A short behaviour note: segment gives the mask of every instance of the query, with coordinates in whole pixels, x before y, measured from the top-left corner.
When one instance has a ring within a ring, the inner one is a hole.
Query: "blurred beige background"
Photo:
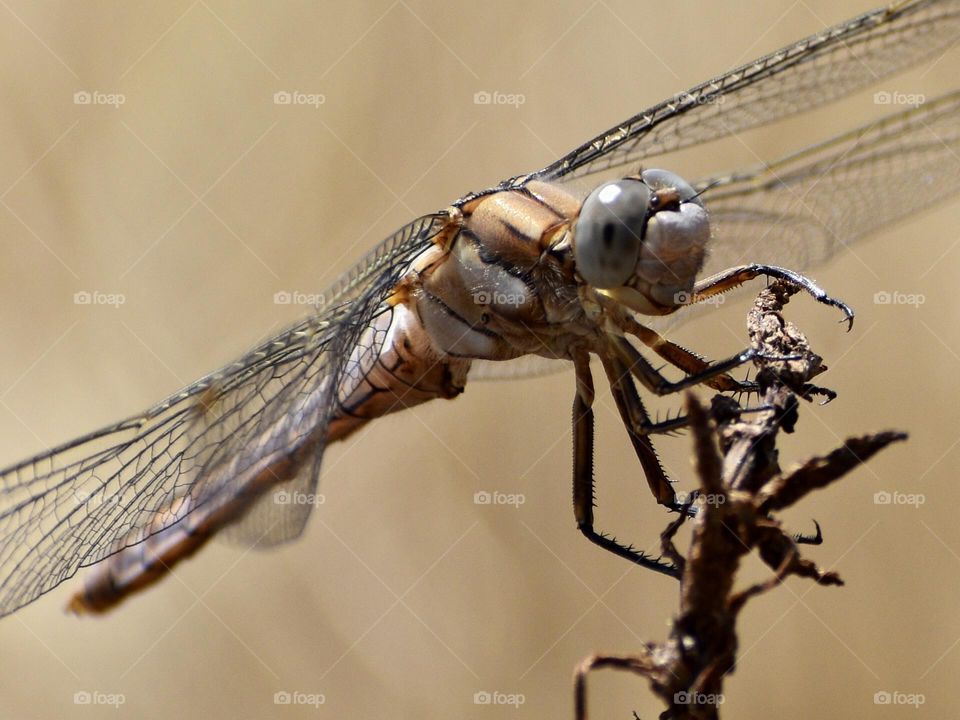
[[[137,411],[232,358],[309,309],[273,303],[277,291],[318,292],[391,229],[464,193],[544,164],[611,124],[718,72],[872,7],[871,0],[703,2],[446,3],[418,0],[390,3],[172,1],[168,3],[1,1],[0,9],[0,338],[0,460],[4,465]],[[676,602],[675,585],[591,547],[576,531],[570,506],[570,377],[563,374],[521,381],[472,384],[463,398],[378,422],[326,457],[322,505],[300,543],[265,554],[218,544],[183,566],[173,578],[104,619],[74,619],[61,611],[76,579],[0,623],[0,718],[184,717],[571,718],[571,668],[595,650],[630,652],[646,639],[661,639]],[[854,333],[844,334],[832,314],[798,299],[790,311],[832,369],[822,380],[841,395],[828,407],[804,407],[798,437],[784,439],[785,463],[834,447],[846,435],[890,427],[907,428],[913,437],[786,517],[799,530],[821,521],[827,542],[809,555],[842,573],[848,587],[828,590],[795,581],[751,604],[742,617],[740,664],[726,687],[729,717],[847,717],[876,712],[875,692],[923,693],[924,707],[884,707],[885,717],[948,717],[960,714],[960,699],[951,685],[960,667],[960,525],[956,521],[958,438],[960,203],[925,212],[845,253],[815,277],[859,311]],[[622,428],[606,404],[599,417],[599,526],[641,545],[653,544],[665,518],[649,496]],[[683,159],[694,176],[771,158],[879,113],[866,96]],[[594,718],[654,717],[660,709],[641,680],[606,672],[591,682]],[[676,339],[716,358],[744,346],[742,301],[676,332]],[[930,70],[882,85],[933,95],[955,84],[959,50]],[[666,467],[689,489],[688,438],[661,442]],[[519,508],[475,506],[473,494],[482,490],[524,494]],[[880,490],[923,493],[922,507],[877,506],[872,496]],[[920,308],[875,305],[872,296],[882,290],[924,294]],[[520,107],[474,105],[479,90],[523,94]],[[479,691],[523,696],[520,707],[474,705]],[[74,303],[78,291],[123,295],[120,306]],[[279,91],[323,95],[324,104],[276,105]],[[278,691],[324,697],[322,706],[274,704]],[[76,704],[75,693],[121,695],[122,707]],[[76,92],[99,93],[96,104],[74,104]],[[910,177],[904,177],[904,215],[910,215]],[[743,579],[764,576],[753,562]]]

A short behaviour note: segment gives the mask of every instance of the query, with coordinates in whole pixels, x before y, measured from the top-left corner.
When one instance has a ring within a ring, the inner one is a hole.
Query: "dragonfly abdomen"
[[[435,398],[454,398],[463,391],[470,364],[469,360],[447,357],[438,351],[416,316],[402,303],[373,319],[352,352],[343,373],[338,391],[336,411],[328,427],[327,438],[328,443],[345,437],[371,419],[413,406]]]

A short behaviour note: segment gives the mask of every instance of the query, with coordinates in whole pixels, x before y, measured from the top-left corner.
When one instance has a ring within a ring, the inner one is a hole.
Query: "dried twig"
[[[813,458],[787,474],[779,468],[776,441],[779,431],[792,432],[797,421],[798,397],[809,400],[819,396],[828,401],[836,395],[809,382],[826,369],[796,327],[784,320],[780,312],[795,289],[776,282],[761,292],[747,319],[751,340],[759,352],[760,411],[741,416],[742,408],[727,396],[716,397],[709,411],[691,394],[686,397],[700,489],[690,548],[684,558],[674,546],[673,537],[687,518],[683,514],[662,533],[662,552],[682,568],[680,608],[665,642],[646,644],[636,656],[594,655],[584,660],[575,673],[575,703],[577,720],[587,720],[586,681],[589,671],[601,668],[623,669],[644,676],[667,707],[661,718],[709,720],[718,719],[724,679],[735,668],[737,645],[736,620],[747,601],[777,586],[789,575],[809,578],[822,585],[843,585],[837,573],[823,570],[801,555],[800,544],[820,542],[819,525],[814,539],[788,534],[772,513],[792,506],[810,492],[834,482],[892,442],[905,439],[903,432],[884,432],[848,439],[843,446],[822,457]],[[768,580],[734,592],[734,583],[742,558],[753,550],[774,572]]]

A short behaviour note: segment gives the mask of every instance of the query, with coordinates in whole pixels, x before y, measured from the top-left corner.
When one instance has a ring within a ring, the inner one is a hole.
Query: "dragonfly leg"
[[[679,569],[673,565],[642,553],[631,546],[623,545],[613,537],[597,532],[594,527],[595,482],[593,473],[594,437],[594,418],[592,408],[594,397],[594,387],[587,354],[583,353],[575,358],[577,388],[573,411],[574,460],[573,496],[575,517],[580,532],[592,542],[609,551],[638,565],[674,577],[679,577]],[[642,435],[642,440],[648,449],[641,461],[646,472],[646,463],[652,462],[658,473],[658,488],[665,504],[674,503],[673,491],[647,438]]]
[[[701,356],[668,340],[652,329],[638,322],[628,315],[622,315],[617,320],[623,330],[635,337],[665,360],[688,375],[707,374],[701,376],[703,384],[722,392],[752,392],[757,390],[756,383],[737,380],[725,372],[715,375],[709,371],[711,364]]]
[[[815,533],[811,535],[803,533],[798,533],[793,536],[796,543],[801,544],[819,545],[823,543],[823,536],[821,528],[818,522],[814,519]]]
[[[631,374],[649,390],[658,395],[672,394],[687,388],[701,384],[710,384],[710,380],[728,378],[733,385],[724,389],[743,391],[756,390],[755,383],[740,383],[730,378],[727,372],[747,362],[756,356],[756,350],[747,349],[727,359],[711,363],[701,360],[701,367],[678,381],[671,381],[664,376],[623,337],[614,337],[611,341],[615,352]]]
[[[651,491],[658,503],[672,508],[676,506],[676,500],[672,485],[661,465],[649,435],[676,429],[686,426],[687,418],[683,416],[660,423],[652,422],[641,400],[628,370],[617,357],[600,356],[611,388],[611,392],[642,468]]]
[[[758,264],[749,264],[728,269],[697,282],[694,288],[692,302],[697,303],[723,293],[759,276],[783,280],[804,290],[819,302],[840,309],[844,315],[844,319],[848,324],[848,330],[852,328],[854,313],[852,309],[843,302],[829,296],[826,292],[810,279],[801,274],[782,267]]]

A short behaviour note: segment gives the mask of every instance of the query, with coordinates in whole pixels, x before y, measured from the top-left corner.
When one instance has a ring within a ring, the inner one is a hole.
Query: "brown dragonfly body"
[[[310,503],[290,503],[291,495],[313,496],[325,449],[375,418],[437,398],[456,398],[477,366],[532,356],[572,362],[575,371],[573,491],[576,526],[590,541],[636,564],[676,577],[678,569],[594,530],[593,426],[591,357],[597,357],[655,501],[677,511],[673,488],[660,465],[650,437],[684,427],[685,417],[655,422],[647,414],[636,384],[661,395],[702,384],[724,392],[754,389],[727,373],[755,356],[748,350],[712,363],[666,339],[670,318],[689,317],[697,305],[760,275],[788,280],[852,319],[852,311],[798,272],[831,258],[850,242],[960,191],[960,92],[951,92],[768,163],[687,183],[670,171],[651,169],[654,158],[769,123],[849,95],[897,71],[923,61],[934,62],[960,37],[960,0],[905,0],[838,24],[659,103],[574,149],[546,167],[463,197],[442,211],[418,218],[388,237],[331,288],[316,313],[146,411],[0,471],[0,614],[11,613],[89,565],[97,565],[69,606],[77,612],[102,612],[162,577],[218,534],[230,535],[262,547],[298,538],[311,512]],[[647,349],[683,373],[671,381],[640,352]]]
[[[472,360],[509,360],[532,354],[572,361],[592,353],[609,354],[602,316],[586,311],[582,299],[585,289],[576,278],[571,229],[583,203],[556,185],[533,181],[522,190],[507,190],[480,196],[461,209],[451,208],[447,228],[436,236],[433,247],[420,255],[401,279],[388,299],[395,312],[381,315],[365,330],[349,361],[359,371],[340,380],[336,410],[328,423],[325,445],[344,438],[372,419],[437,398],[453,399],[463,392]],[[113,555],[88,577],[85,587],[71,599],[70,609],[77,613],[107,611],[126,597],[162,578],[178,562],[194,553],[220,530],[240,518],[262,495],[298,473],[317,443],[310,442],[253,477],[245,487],[238,488],[233,501],[217,507],[189,509],[184,498],[168,514],[158,516],[156,532],[145,540]],[[657,282],[667,285],[667,296],[692,291],[707,235],[693,248],[673,242],[669,248],[646,247],[655,280],[643,279],[645,293]],[[681,261],[685,277],[663,272],[670,248]],[[369,336],[383,334],[377,355],[362,351],[374,344]],[[670,312],[677,306],[657,306],[651,299],[647,312]],[[207,406],[201,399],[199,413],[217,412],[215,403]],[[170,520],[179,516],[184,519],[170,526]],[[660,191],[668,200],[672,191]]]

